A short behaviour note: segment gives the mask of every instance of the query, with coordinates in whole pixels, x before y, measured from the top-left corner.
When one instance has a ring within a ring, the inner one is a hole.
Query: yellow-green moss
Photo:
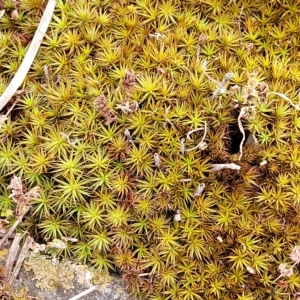
[[[277,282],[272,282],[279,276],[278,266],[284,262],[290,263],[289,254],[299,241],[300,167],[299,142],[300,135],[299,96],[300,70],[299,66],[300,24],[297,1],[166,0],[109,1],[91,0],[67,1],[59,0],[46,37],[22,87],[26,92],[18,97],[18,103],[0,130],[0,169],[3,194],[12,175],[21,176],[27,186],[42,186],[42,197],[32,202],[33,206],[22,227],[43,239],[74,237],[79,242],[69,242],[63,254],[90,264],[104,271],[115,270],[120,271],[129,288],[143,299],[189,300],[202,299],[291,299],[300,286],[300,274],[296,268],[293,275]],[[12,20],[13,2],[5,0],[2,5],[6,11],[0,22],[0,91],[4,90],[20,64],[39,21],[46,1],[40,0],[21,0],[17,20]],[[242,167],[211,172],[211,164],[233,164]],[[7,197],[0,197],[0,204],[9,210],[13,205]],[[241,155],[240,147],[243,129],[246,135]],[[199,184],[206,184],[203,193],[195,192]],[[193,133],[190,141],[187,136],[190,130],[203,128]],[[200,148],[188,151],[202,141]],[[204,127],[208,130],[203,140]]]

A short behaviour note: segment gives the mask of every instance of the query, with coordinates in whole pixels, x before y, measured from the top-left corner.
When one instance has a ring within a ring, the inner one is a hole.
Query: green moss
[[[295,1],[233,1],[221,0],[207,1],[93,0],[65,1],[59,0],[50,27],[23,86],[25,93],[17,96],[18,102],[7,121],[0,128],[0,165],[2,194],[7,195],[6,187],[12,175],[21,176],[28,187],[42,186],[41,199],[36,199],[22,227],[41,238],[75,237],[79,241],[70,243],[62,254],[93,265],[100,270],[121,272],[130,290],[144,299],[191,299],[281,299],[285,295],[293,295],[300,287],[300,274],[296,268],[292,277],[273,282],[279,276],[278,265],[289,260],[289,255],[299,239],[300,160],[299,149],[299,43],[299,9]],[[4,90],[19,66],[39,21],[46,1],[28,0],[20,2],[19,15],[22,21],[10,19],[14,6],[10,1],[4,1],[5,14],[0,20],[0,91]],[[225,168],[213,173],[210,164],[234,164],[232,169]],[[198,185],[206,187],[199,193]]]

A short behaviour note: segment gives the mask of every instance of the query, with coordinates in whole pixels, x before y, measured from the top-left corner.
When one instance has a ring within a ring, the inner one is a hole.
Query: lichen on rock
[[[92,268],[85,265],[81,265],[68,260],[61,260],[44,255],[38,253],[30,252],[27,258],[24,263],[24,267],[25,271],[33,271],[33,278],[36,282],[36,286],[42,290],[56,290],[57,288],[61,288],[65,290],[69,290],[74,288],[74,283],[76,282],[82,285],[87,286],[94,284],[100,284],[108,281],[110,277]]]

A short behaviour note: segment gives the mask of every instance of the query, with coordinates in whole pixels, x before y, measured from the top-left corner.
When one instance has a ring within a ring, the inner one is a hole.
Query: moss
[[[0,259],[2,259],[7,256],[8,252],[8,249],[1,249],[0,252]]]
[[[80,1],[57,1],[55,13],[44,41],[23,85],[24,93],[16,96],[17,103],[9,117],[0,128],[0,155],[1,189],[6,196],[8,183],[13,174],[22,178],[28,188],[38,185],[42,188],[41,198],[32,201],[32,209],[21,226],[38,239],[48,240],[70,238],[61,255],[86,263],[106,272],[115,271],[120,272],[129,289],[144,299],[278,299],[295,293],[300,285],[299,271],[295,269],[293,275],[280,283],[274,281],[279,275],[278,265],[288,262],[290,253],[299,240],[300,166],[299,145],[300,136],[299,97],[299,9],[296,1],[236,1],[218,0],[208,1],[178,0],[154,1],[148,0]],[[19,66],[42,14],[45,1],[23,0],[18,8],[18,19],[12,19],[11,14],[15,8],[11,1],[2,1],[6,11],[0,22],[0,90],[4,90]],[[13,209],[7,196],[0,198],[0,204],[7,209]],[[199,192],[199,185],[205,188]]]

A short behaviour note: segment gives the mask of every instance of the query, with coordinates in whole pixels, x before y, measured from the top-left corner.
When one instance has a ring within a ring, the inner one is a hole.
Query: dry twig
[[[16,258],[20,248],[19,244],[21,240],[22,236],[20,233],[17,233],[15,236],[14,240],[11,246],[7,257],[6,262],[6,263],[5,267],[8,277],[11,272],[13,267],[14,262]]]
[[[8,283],[11,285],[17,277],[21,268],[23,262],[29,250],[29,249],[33,242],[33,240],[31,237],[27,236],[26,240],[21,250],[19,257],[17,261],[14,269],[10,277],[9,278]]]
[[[94,286],[93,286],[79,294],[69,299],[70,300],[75,300],[79,299],[84,296],[92,292],[99,287],[96,285]]]
[[[50,21],[52,17],[56,2],[56,0],[49,0],[47,5],[45,9],[41,20],[31,43],[22,63],[19,68],[14,77],[0,98],[0,112],[10,100],[24,80],[26,76],[39,49],[41,43],[48,28]]]

